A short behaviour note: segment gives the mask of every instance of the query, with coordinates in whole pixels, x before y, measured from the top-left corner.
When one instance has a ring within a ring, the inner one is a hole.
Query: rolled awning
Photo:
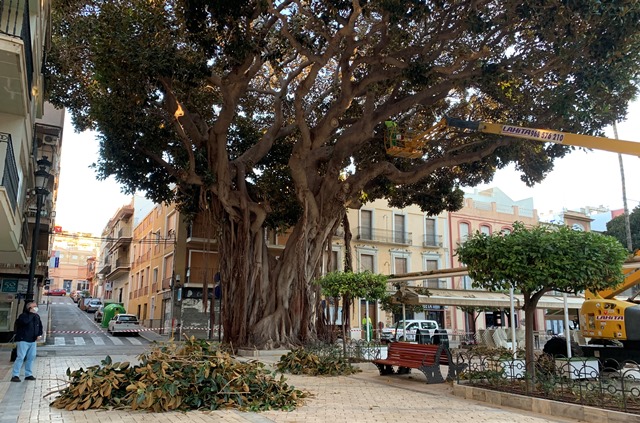
[[[405,288],[396,292],[393,297],[393,302],[397,304],[416,305],[470,306],[483,307],[510,308],[510,298],[509,293],[468,290],[429,289],[430,296],[422,295],[419,294],[409,288]],[[564,305],[563,296],[544,295],[538,302],[537,308],[544,309],[563,309]],[[580,296],[568,296],[567,301],[568,308],[573,309],[579,309],[584,301],[584,298]],[[522,295],[514,294],[514,304],[517,309],[521,309],[525,303]]]

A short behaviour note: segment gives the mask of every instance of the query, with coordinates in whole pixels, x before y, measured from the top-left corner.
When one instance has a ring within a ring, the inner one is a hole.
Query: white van
[[[395,327],[383,328],[381,334],[381,342],[387,342],[402,341],[411,342],[415,342],[417,330],[420,329],[421,335],[427,333],[432,336],[435,331],[440,328],[437,322],[433,320],[406,320],[406,322],[400,321],[396,323]],[[406,337],[405,334],[405,329],[406,331]]]

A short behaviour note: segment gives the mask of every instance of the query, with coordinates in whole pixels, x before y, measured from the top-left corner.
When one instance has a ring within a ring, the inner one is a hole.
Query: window
[[[402,244],[406,243],[405,222],[405,215],[394,214],[394,234],[393,239],[395,243],[402,243]]]
[[[507,235],[511,233],[511,228],[507,227],[503,227],[501,230],[501,233]]]
[[[438,260],[425,259],[425,270],[428,271],[433,271],[438,269]],[[423,281],[423,286],[427,288],[439,288],[439,279],[435,278],[431,278]]]
[[[432,330],[437,329],[437,326],[435,322],[429,321],[423,321],[425,322],[421,322],[421,328],[424,329]]]
[[[373,232],[372,228],[373,223],[372,210],[360,210],[360,239],[367,240],[373,240]]]
[[[371,272],[374,272],[374,256],[369,254],[361,254],[360,257],[360,271],[365,271],[367,270]]]
[[[163,273],[164,279],[167,279],[172,277],[173,271],[173,255],[171,255],[164,258],[163,269]]]
[[[425,218],[425,233],[424,246],[437,246],[436,239],[436,220],[432,218]]]
[[[466,241],[469,235],[470,230],[469,225],[468,223],[464,222],[460,222],[459,225],[459,240],[462,242]]]
[[[480,228],[480,232],[487,235],[491,235],[491,230],[490,226],[486,225],[481,225]]]
[[[403,274],[407,273],[407,258],[405,257],[394,257],[394,274]]]
[[[167,236],[168,238],[175,234],[176,224],[176,213],[173,213],[167,217]]]
[[[339,260],[338,251],[331,251],[331,263],[326,263],[328,262],[326,253],[325,252],[324,259],[324,269],[327,273],[339,270],[340,263]]]

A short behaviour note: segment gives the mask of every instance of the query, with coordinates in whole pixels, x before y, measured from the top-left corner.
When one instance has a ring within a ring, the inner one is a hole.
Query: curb
[[[550,416],[554,416],[592,423],[611,422],[617,422],[640,423],[640,416],[619,411],[603,409],[579,404],[568,403],[547,399],[520,395],[507,392],[497,391],[454,383],[453,388],[453,395],[468,400],[483,402],[496,406],[507,407]]]

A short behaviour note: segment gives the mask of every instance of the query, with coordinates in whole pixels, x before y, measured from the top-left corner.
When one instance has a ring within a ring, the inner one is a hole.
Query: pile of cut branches
[[[338,354],[331,354],[308,351],[303,348],[297,348],[282,356],[276,366],[279,372],[298,375],[325,376],[342,376],[349,375],[362,371],[358,368],[353,366],[344,358]]]
[[[98,365],[73,371],[67,369],[69,384],[52,403],[53,407],[73,410],[126,408],[157,412],[175,410],[181,410],[235,408],[250,411],[262,411],[271,409],[290,410],[300,405],[309,394],[288,385],[285,378],[265,369],[263,364],[258,362],[241,363],[209,342],[192,338],[180,345],[172,343],[153,347],[151,351],[139,357],[140,363],[136,365],[115,362],[108,356]]]

